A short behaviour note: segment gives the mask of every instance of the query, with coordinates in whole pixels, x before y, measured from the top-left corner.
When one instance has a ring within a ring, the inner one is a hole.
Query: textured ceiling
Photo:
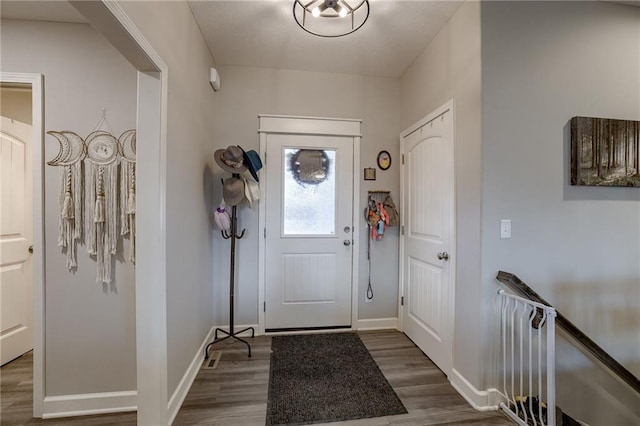
[[[400,77],[403,73],[461,5],[463,1],[407,0],[370,0],[370,16],[364,26],[355,33],[339,38],[322,38],[307,33],[296,24],[292,11],[293,0],[262,0],[258,1],[236,0],[231,1],[213,0],[190,0],[189,4],[217,65],[228,65],[279,68],[377,76]]]
[[[87,21],[71,4],[66,1],[54,0],[56,1],[35,1],[23,0],[17,1],[1,0],[0,9],[2,19],[9,19],[74,23],[87,23]]]
[[[280,68],[368,75],[397,77],[401,75],[459,7],[463,1],[445,0],[370,0],[371,14],[365,26],[353,34],[335,39],[325,39],[308,34],[298,27],[293,18],[292,10],[293,0],[187,0],[217,64]],[[86,19],[68,3],[62,0],[53,1],[1,0],[0,11],[3,19],[13,19],[86,23]],[[631,6],[640,6],[640,0],[607,0],[613,3],[619,3]]]

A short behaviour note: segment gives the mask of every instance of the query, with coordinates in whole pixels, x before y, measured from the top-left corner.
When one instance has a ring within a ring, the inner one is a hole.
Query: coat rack
[[[248,357],[251,357],[251,347],[249,343],[238,336],[238,335],[251,329],[251,337],[255,337],[255,332],[253,327],[248,327],[235,333],[234,326],[234,299],[235,277],[235,262],[236,240],[241,239],[245,236],[246,229],[242,229],[241,233],[238,236],[237,229],[237,206],[232,206],[231,225],[229,231],[221,231],[222,238],[231,240],[230,257],[230,284],[229,313],[230,317],[229,324],[229,332],[220,328],[216,328],[214,337],[214,341],[208,344],[205,350],[205,359],[209,359],[209,349],[215,344],[230,338],[237,340],[245,344],[248,349]],[[219,339],[218,332],[222,332],[225,336]],[[233,174],[233,178],[239,178],[239,174]]]

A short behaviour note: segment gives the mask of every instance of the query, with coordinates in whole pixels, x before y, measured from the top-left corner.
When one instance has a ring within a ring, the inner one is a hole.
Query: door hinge
[[[405,156],[403,153],[401,156],[401,162],[404,166],[405,162]]]
[[[265,240],[266,238],[266,227],[262,230],[265,232],[263,232]]]
[[[401,227],[401,234],[404,235],[405,233],[405,228],[403,224]]]
[[[263,312],[267,313],[266,312],[266,302],[267,301],[263,302]]]
[[[402,307],[403,305],[404,307],[404,298],[402,295],[400,303]]]
[[[267,160],[267,153],[265,150],[264,155],[264,166],[266,166]]]

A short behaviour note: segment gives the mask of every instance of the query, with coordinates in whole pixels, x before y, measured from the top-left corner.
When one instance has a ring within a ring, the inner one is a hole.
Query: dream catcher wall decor
[[[131,247],[129,255],[129,260],[135,264],[135,224],[136,202],[136,130],[127,130],[119,137],[119,145],[121,150],[120,187],[120,210],[121,214],[120,219],[122,236],[130,235],[131,243]]]
[[[97,281],[109,283],[111,279],[111,255],[116,255],[117,245],[117,223],[118,213],[117,209],[118,147],[118,140],[109,133],[102,131],[95,131],[88,136],[86,140],[87,154],[85,168],[87,195],[85,203],[86,218],[85,227],[87,251],[91,255],[96,255],[97,263]]]
[[[59,143],[59,153],[55,158],[47,163],[52,166],[61,166],[61,171],[59,204],[60,208],[58,244],[66,253],[66,267],[70,270],[77,268],[77,244],[82,238],[82,216],[83,190],[82,161],[85,157],[86,152],[84,142],[80,136],[70,131],[51,131],[47,133],[55,137]]]
[[[75,270],[77,266],[77,244],[84,242],[89,254],[96,257],[97,265],[97,283],[111,283],[112,256],[116,255],[120,236],[130,235],[131,243],[130,261],[135,262],[135,180],[136,130],[126,130],[118,139],[109,132],[98,129],[88,135],[84,140],[74,132],[66,131],[50,131],[46,133],[53,136],[59,141],[60,151],[56,157],[46,164],[62,167],[60,187],[60,215],[58,245],[66,251],[67,259],[66,265],[69,270]],[[104,114],[101,122],[106,121]],[[121,225],[118,230],[118,219]]]

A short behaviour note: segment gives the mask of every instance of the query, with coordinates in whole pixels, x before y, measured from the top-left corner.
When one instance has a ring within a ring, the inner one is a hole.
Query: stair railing
[[[636,392],[640,394],[640,380],[630,371],[621,364],[598,345],[570,321],[559,312],[556,312],[557,316],[555,323],[577,348],[594,361],[599,363],[607,369],[614,375]],[[528,300],[541,304],[547,307],[551,307],[551,305],[526,284],[513,274],[508,272],[499,271],[496,279],[510,290],[519,295],[523,296]]]
[[[555,326],[556,310],[552,307],[510,294],[501,289],[497,292],[500,296],[502,383],[502,392],[506,402],[500,403],[500,408],[515,422],[521,425],[535,425],[556,426],[555,379]]]

